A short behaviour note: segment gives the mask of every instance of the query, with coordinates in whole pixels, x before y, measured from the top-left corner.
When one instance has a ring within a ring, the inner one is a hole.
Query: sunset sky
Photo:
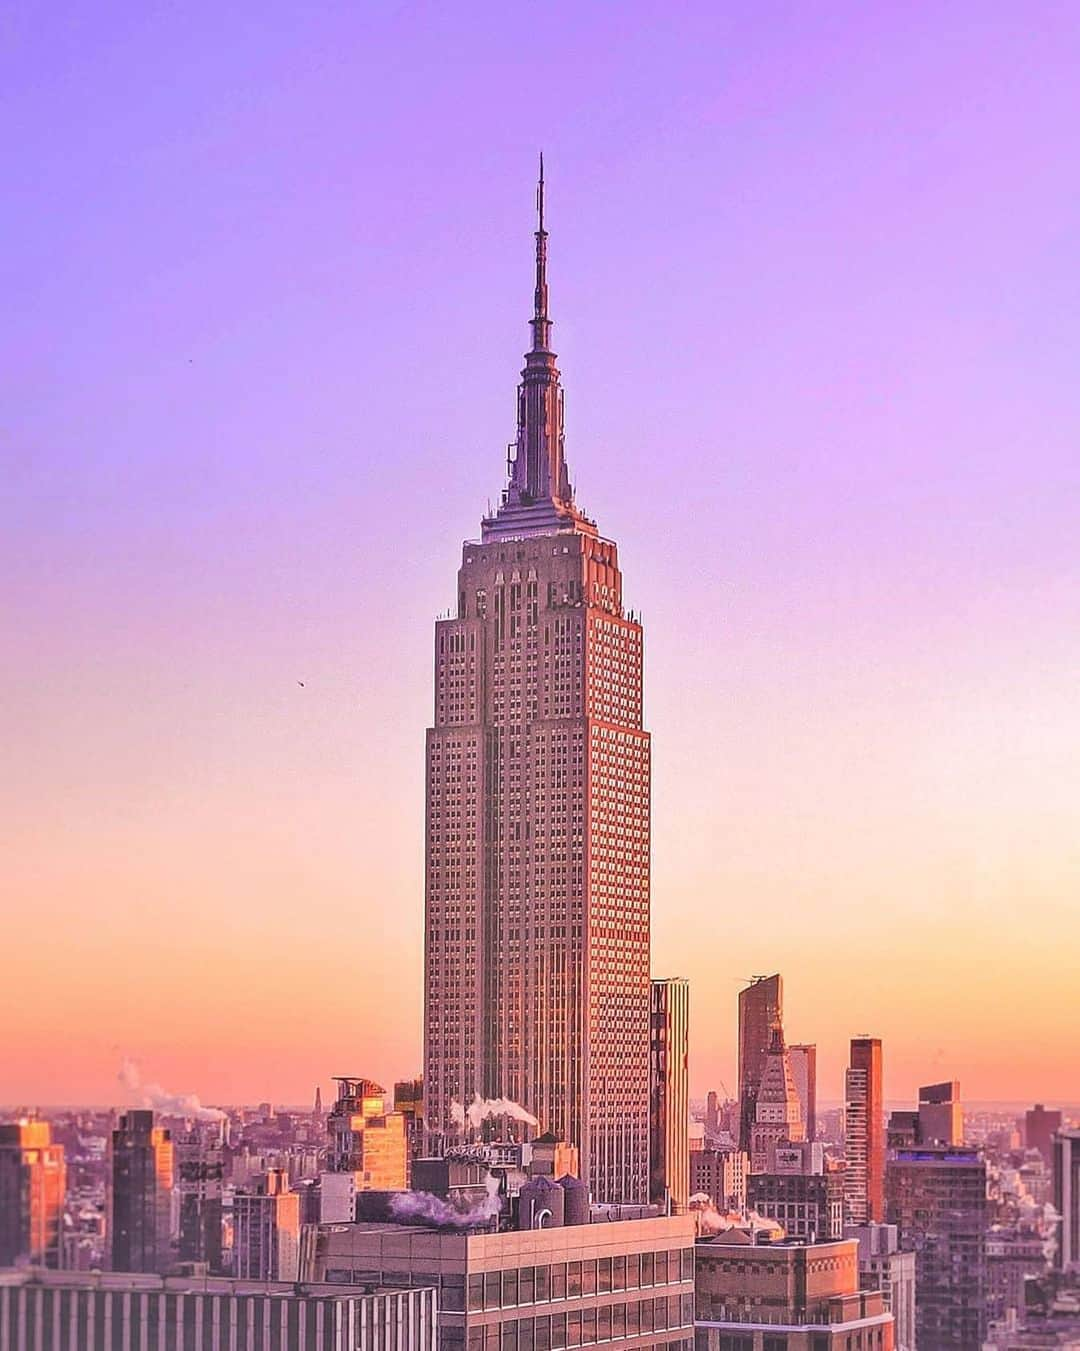
[[[0,853],[3,859],[0,1103],[123,1102],[120,1062],[211,1102],[304,1101],[334,1073],[397,1078],[420,1072],[424,729],[431,719],[432,618],[452,603],[460,546],[500,491],[530,308],[535,153],[547,160],[551,301],[567,403],[567,452],[580,503],[619,544],[627,598],[646,623],[646,718],[654,749],[653,972],[692,980],[692,1090],[734,1085],[736,991],[751,974],[783,972],[789,1038],[819,1043],[821,1097],[839,1099],[849,1036],[883,1037],[887,1097],[908,1098],[920,1082],[958,1076],[965,1098],[1080,1102],[1080,9],[1056,3],[843,4],[131,5],[9,5],[0,21],[0,434],[5,696],[0,704]]]

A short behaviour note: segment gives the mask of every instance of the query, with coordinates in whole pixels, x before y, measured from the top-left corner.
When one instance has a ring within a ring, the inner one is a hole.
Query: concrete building
[[[221,1274],[223,1267],[222,1201],[224,1170],[224,1149],[221,1125],[197,1125],[194,1129],[174,1139],[174,1186],[178,1209],[178,1255],[181,1262],[206,1263],[211,1274]]]
[[[30,1271],[0,1271],[0,1345],[7,1351],[37,1351],[58,1347],[67,1351],[236,1351],[246,1347],[265,1351],[437,1351],[437,1304],[433,1287],[395,1290],[178,1276]]]
[[[464,543],[453,616],[435,623],[435,718],[426,743],[425,1119],[431,1136],[460,1134],[462,1103],[509,1100],[525,1109],[493,1115],[478,1128],[484,1135],[524,1139],[535,1126],[579,1147],[583,1176],[598,1201],[643,1203],[649,1192],[650,740],[643,726],[641,625],[624,607],[617,548],[575,504],[564,453],[563,398],[551,337],[541,183],[532,338],[518,392],[518,426],[499,508],[481,522],[481,539]]]
[[[689,1155],[690,1175],[690,1196],[707,1194],[718,1211],[744,1213],[747,1205],[747,1181],[749,1173],[749,1157],[744,1151],[708,1148],[694,1151]]]
[[[300,1196],[290,1189],[285,1169],[271,1169],[249,1189],[236,1191],[233,1204],[233,1274],[238,1278],[250,1280],[288,1281],[297,1279],[299,1267],[300,1225]]]
[[[63,1145],[52,1143],[50,1123],[37,1121],[0,1124],[0,1267],[26,1262],[49,1267],[61,1266],[62,1224],[66,1186],[66,1168]]]
[[[438,1287],[441,1348],[551,1348],[608,1344],[621,1348],[669,1348],[690,1351],[693,1346],[694,1224],[691,1216],[589,1223],[497,1233],[457,1232],[397,1224],[364,1224],[319,1228],[314,1248],[311,1273],[318,1280],[399,1284],[433,1281]]]
[[[841,1174],[835,1171],[812,1173],[795,1172],[783,1173],[751,1173],[747,1183],[747,1206],[762,1217],[775,1220],[783,1229],[787,1237],[806,1243],[833,1241],[843,1237],[844,1187]]]
[[[338,1097],[327,1118],[327,1169],[331,1172],[348,1172],[354,1175],[355,1190],[399,1190],[408,1187],[409,1155],[406,1118],[404,1114],[387,1108],[385,1090],[369,1079],[337,1076]]]
[[[424,1137],[423,1096],[423,1078],[418,1076],[412,1079],[396,1082],[394,1089],[394,1111],[402,1114],[405,1120],[405,1127],[408,1157],[409,1163],[423,1152]]]
[[[1062,1129],[1055,1133],[1052,1142],[1053,1177],[1052,1188],[1053,1203],[1061,1218],[1061,1224],[1055,1264],[1059,1269],[1068,1272],[1080,1270],[1080,1129]]]
[[[897,1226],[875,1223],[870,1225],[845,1227],[843,1237],[857,1241],[860,1289],[880,1291],[885,1309],[894,1316],[894,1342],[896,1351],[916,1351],[916,1284],[915,1253],[901,1250]]]
[[[757,977],[738,994],[738,1011],[739,1147],[749,1154],[751,1150],[751,1133],[756,1117],[756,1097],[770,1046],[773,1028],[783,1023],[783,989],[781,975],[775,974],[767,977]]]
[[[772,1030],[769,1049],[764,1062],[754,1102],[754,1117],[750,1141],[751,1173],[768,1171],[770,1153],[778,1146],[804,1142],[805,1128],[801,1114],[801,1106],[780,1024],[775,1024]]]
[[[920,1348],[977,1348],[986,1332],[988,1282],[986,1244],[988,1208],[986,1166],[978,1151],[966,1148],[895,1150],[887,1164],[887,1222],[898,1226],[901,1248],[915,1253],[917,1292],[917,1341]]]
[[[1027,1148],[1038,1150],[1048,1168],[1053,1166],[1053,1136],[1062,1129],[1063,1118],[1060,1110],[1048,1109],[1042,1104],[1037,1104],[1026,1112],[1024,1122],[1024,1142]]]
[[[987,1233],[987,1314],[990,1324],[1008,1319],[1011,1310],[1022,1316],[1025,1309],[1025,1288],[1030,1279],[1043,1277],[1049,1269],[1048,1242],[1044,1236],[1032,1230],[1016,1226],[993,1225]]]
[[[817,1071],[816,1044],[795,1044],[788,1047],[789,1058],[793,1077],[800,1102],[802,1118],[805,1126],[805,1139],[812,1142],[816,1139],[817,1127],[816,1119],[817,1085]]]
[[[884,1191],[885,1137],[881,1040],[876,1038],[860,1037],[851,1040],[849,1066],[845,1076],[845,1202],[847,1223],[857,1225],[884,1221]]]
[[[856,1242],[852,1240],[813,1244],[778,1242],[754,1244],[741,1231],[728,1231],[696,1244],[695,1344],[698,1351],[893,1351],[893,1320],[878,1291],[860,1289]]]
[[[113,1271],[161,1273],[172,1265],[170,1242],[172,1193],[174,1182],[173,1146],[169,1130],[157,1125],[154,1111],[133,1110],[122,1114],[111,1136],[108,1199],[108,1232],[110,1247],[110,1265]]]
[[[677,1215],[686,1212],[689,1194],[689,981],[679,978],[651,980],[650,1174],[650,1200]]]
[[[955,1147],[963,1144],[963,1114],[960,1098],[960,1086],[957,1080],[919,1087],[918,1124],[918,1145],[932,1147]]]

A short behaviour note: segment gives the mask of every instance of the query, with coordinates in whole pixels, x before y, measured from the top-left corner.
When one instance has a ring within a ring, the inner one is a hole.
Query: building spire
[[[535,267],[534,312],[530,322],[531,342],[518,388],[516,437],[508,452],[509,481],[497,512],[483,521],[483,538],[518,536],[571,528],[595,533],[595,525],[582,515],[575,506],[564,453],[564,419],[563,396],[555,352],[551,348],[551,330],[547,278],[547,242],[544,161],[541,152],[536,196]]]
[[[534,316],[531,324],[533,331],[532,351],[547,351],[549,346],[551,323],[548,316],[547,261],[547,233],[544,223],[544,174],[543,153],[540,152],[537,204],[538,227],[535,233],[536,247],[536,278],[534,298]]]

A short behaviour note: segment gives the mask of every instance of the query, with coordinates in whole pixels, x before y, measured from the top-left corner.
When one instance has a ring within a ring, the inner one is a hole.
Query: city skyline
[[[567,98],[544,131],[553,219],[558,221],[560,351],[581,499],[618,541],[646,627],[646,718],[654,748],[653,969],[691,980],[691,1091],[735,1084],[735,997],[752,971],[784,974],[786,1039],[817,1043],[820,1103],[841,1099],[848,1040],[864,1031],[882,1040],[887,1102],[935,1079],[960,1078],[966,1099],[1067,1103],[1080,1077],[1069,1017],[1080,968],[1078,789],[1074,407],[1065,391],[1077,334],[1042,298],[1068,292],[1068,233],[1078,223],[1051,92],[1014,54],[1061,62],[1052,38],[999,17],[988,29],[987,88],[963,83],[962,49],[978,9],[962,6],[930,55],[926,19],[862,18],[839,38],[793,18],[774,35],[738,5],[725,21],[696,12],[602,57],[595,92],[564,56],[547,59]],[[13,526],[0,543],[14,608],[13,687],[4,715],[19,779],[0,788],[10,880],[4,1102],[117,1101],[120,1060],[205,1101],[308,1100],[313,1079],[356,1066],[385,1084],[419,1069],[423,890],[422,739],[431,704],[430,617],[448,604],[456,540],[471,532],[514,427],[508,392],[521,344],[521,267],[536,128],[502,132],[483,156],[460,148],[469,124],[512,89],[517,17],[499,37],[470,31],[485,58],[505,63],[495,88],[452,114],[459,141],[439,164],[424,134],[445,85],[435,80],[388,150],[368,138],[306,164],[269,107],[224,104],[225,68],[176,35],[181,80],[129,128],[107,74],[116,62],[120,94],[140,85],[139,53],[163,34],[112,16],[79,44],[58,18],[36,17],[16,34],[40,79],[12,70],[11,86],[34,129],[19,161],[21,191],[65,204],[13,241],[10,358],[1,378],[13,449]],[[274,81],[303,129],[396,95],[384,80],[360,95],[328,56],[336,39],[361,64],[393,38],[393,20],[326,19],[305,29],[307,60],[283,66],[294,33],[286,21],[251,40],[250,61]],[[645,77],[690,50],[700,32],[753,54],[760,79],[724,64],[711,91],[664,110]],[[1015,214],[972,239],[960,202],[1024,182]],[[633,75],[634,99],[614,103],[623,150],[579,123]],[[891,40],[898,60],[881,91],[863,86],[854,59]],[[932,128],[899,86],[905,73],[946,99],[952,118]],[[857,88],[889,132],[890,157],[849,118],[844,98]],[[96,174],[127,182],[133,161],[146,170],[120,213],[95,198]],[[200,94],[217,94],[221,121],[180,137]],[[86,149],[72,164],[61,144],[74,116],[85,116]],[[436,19],[415,60],[418,80],[447,35]],[[581,23],[584,50],[605,51],[600,25]],[[71,84],[46,111],[61,68]]]

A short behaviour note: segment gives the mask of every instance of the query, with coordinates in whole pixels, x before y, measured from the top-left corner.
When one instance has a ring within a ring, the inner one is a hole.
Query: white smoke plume
[[[130,1093],[138,1098],[142,1107],[155,1110],[169,1116],[182,1117],[201,1122],[217,1122],[225,1120],[226,1114],[218,1109],[203,1106],[198,1096],[191,1094],[185,1095],[169,1094],[157,1083],[143,1084],[138,1065],[126,1058],[122,1063],[118,1077],[120,1081]]]
[[[695,1218],[697,1236],[711,1236],[734,1228],[748,1229],[755,1234],[762,1231],[769,1232],[776,1238],[784,1237],[784,1229],[777,1221],[762,1216],[754,1210],[749,1210],[744,1213],[735,1212],[721,1213],[716,1209],[710,1197],[705,1193],[696,1193],[689,1198],[688,1210]]]
[[[431,1224],[439,1227],[470,1228],[495,1219],[500,1213],[501,1205],[499,1194],[500,1181],[498,1176],[490,1173],[486,1180],[487,1196],[471,1207],[460,1209],[449,1202],[428,1192],[404,1192],[393,1195],[389,1204],[390,1213],[396,1221],[408,1224]]]
[[[506,1116],[532,1126],[539,1126],[537,1118],[520,1105],[507,1098],[483,1099],[478,1093],[474,1093],[473,1101],[466,1107],[455,1100],[451,1102],[450,1115],[453,1122],[461,1129],[469,1128],[475,1130],[486,1120],[502,1116]]]

